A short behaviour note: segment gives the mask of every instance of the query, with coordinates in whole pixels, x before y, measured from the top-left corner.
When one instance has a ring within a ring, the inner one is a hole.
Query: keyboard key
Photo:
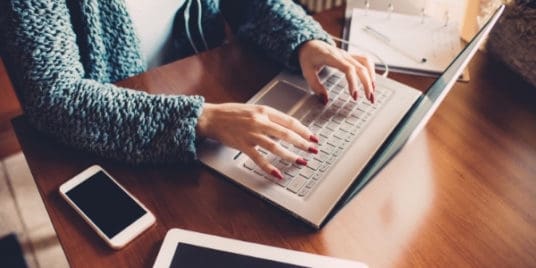
[[[359,108],[357,108],[352,112],[351,116],[357,118],[357,119],[361,119],[363,116],[365,112],[365,111],[358,107]]]
[[[318,128],[323,128],[326,124],[327,123],[329,122],[330,117],[326,116],[321,116],[312,124],[315,126],[320,127]]]
[[[301,169],[299,174],[301,175],[299,176],[302,176],[307,179],[311,179],[315,172],[313,172],[315,171],[309,168],[304,168],[302,169]]]
[[[330,158],[326,160],[326,163],[333,164],[336,162],[337,158],[338,157],[332,156],[330,157],[328,157]]]
[[[320,147],[320,151],[322,151],[330,155],[332,155],[334,150],[335,150],[335,147],[328,143],[325,143],[324,145]]]
[[[355,107],[355,104],[349,102],[345,104],[342,109],[347,110],[351,112]]]
[[[360,121],[355,117],[347,117],[345,121],[347,123],[353,126],[357,124]]]
[[[341,114],[335,114],[332,118],[331,120],[336,123],[339,124],[344,120],[345,120],[346,117]]]
[[[336,148],[340,147],[341,143],[342,145],[343,140],[338,138],[336,138],[334,137],[326,142],[330,145],[331,145]]]
[[[273,181],[278,185],[282,187],[286,188],[293,179],[287,176],[283,175],[283,179],[274,178],[269,180]]]
[[[329,82],[333,83],[333,84],[337,83],[340,79],[340,77],[333,75],[332,75],[326,80]]]
[[[341,87],[343,89],[347,89],[348,83],[346,79],[344,78],[342,79],[341,79],[337,85],[337,87]]]
[[[291,177],[296,177],[300,171],[300,168],[297,167],[293,165],[294,166],[291,166],[285,170],[284,171],[285,174]]]
[[[303,187],[299,190],[298,195],[298,196],[303,197],[307,196],[309,193],[311,189],[306,187]]]
[[[330,121],[330,123],[329,121],[325,127],[329,129],[334,131],[338,129],[339,125],[337,123]]]
[[[297,177],[291,181],[287,187],[287,189],[294,193],[296,193],[304,186],[307,181],[306,179],[300,176]]]
[[[341,91],[345,89],[344,88],[343,86],[340,86],[340,84],[337,84],[335,87],[331,88],[331,94],[336,95],[340,94]]]
[[[317,180],[309,180],[306,185],[306,188],[314,188],[318,182]]]
[[[278,161],[274,161],[273,164],[275,167],[281,170],[284,170],[290,166],[291,165],[287,162],[283,160],[276,160]]]
[[[334,87],[335,83],[331,82],[330,80],[331,78],[330,76],[330,79],[326,80],[323,84],[328,90],[328,92],[330,88]]]
[[[302,119],[301,122],[304,126],[309,126],[314,122],[315,116],[310,113],[306,115],[305,118]]]
[[[334,150],[332,154],[333,156],[337,157],[341,155],[342,151],[342,150],[338,148]]]
[[[346,118],[350,116],[351,114],[351,110],[341,109],[339,112],[342,116]]]
[[[342,101],[344,100],[338,98],[338,99],[335,100],[332,104],[332,106],[339,108],[343,107],[344,103],[345,105],[345,101]]]
[[[327,128],[326,128],[324,129],[323,129],[319,132],[317,133],[321,136],[327,139],[330,137],[333,132],[334,131]]]
[[[334,133],[333,136],[333,137],[341,140],[345,138],[343,137],[346,137],[346,133],[347,134],[349,133],[343,132],[338,131]]]
[[[346,135],[344,135],[343,139],[347,142],[349,142],[353,140],[355,136],[355,134],[354,134],[356,130],[355,128],[351,131],[353,132],[346,133]]]
[[[329,158],[330,154],[327,153],[321,150],[320,150],[318,154],[313,158],[318,159],[320,160]]]
[[[322,164],[319,168],[319,171],[322,172],[328,171],[326,170],[329,169],[330,165],[327,163]]]
[[[345,122],[342,122],[339,128],[341,131],[345,132],[349,132],[353,129],[353,125],[351,125]]]
[[[320,167],[321,163],[320,161],[316,159],[313,159],[309,162],[308,163],[307,167],[311,169],[316,171]]]

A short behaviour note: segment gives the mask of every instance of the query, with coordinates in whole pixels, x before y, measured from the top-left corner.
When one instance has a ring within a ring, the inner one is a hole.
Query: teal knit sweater
[[[137,38],[123,0],[89,0],[79,1],[57,0],[11,0],[0,3],[1,23],[1,50],[27,117],[38,130],[69,146],[94,153],[107,158],[133,163],[187,162],[196,158],[195,140],[197,119],[202,110],[204,99],[200,96],[168,95],[153,95],[116,86],[110,83],[144,72],[145,68],[140,52]],[[330,40],[327,35],[316,22],[290,1],[261,0],[204,0],[202,4],[203,26],[210,48],[219,45],[223,42],[223,22],[220,12],[227,20],[237,37],[258,47],[260,51],[290,68],[298,69],[297,63],[293,56],[296,48],[305,41],[313,39]],[[181,27],[175,25],[173,40],[175,59],[192,53],[192,49],[186,40]]]

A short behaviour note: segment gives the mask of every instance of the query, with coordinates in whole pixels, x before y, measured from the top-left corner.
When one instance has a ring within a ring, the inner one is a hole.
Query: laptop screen
[[[350,189],[333,210],[328,218],[330,218],[356,195],[371,178],[383,168],[394,155],[410,140],[417,135],[427,122],[454,84],[487,35],[493,27],[504,10],[504,4],[497,9],[493,15],[468,44],[428,89],[425,94],[421,96],[407,113],[364,169],[358,177]]]

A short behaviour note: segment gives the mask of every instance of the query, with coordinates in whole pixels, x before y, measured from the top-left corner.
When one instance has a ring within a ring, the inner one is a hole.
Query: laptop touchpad
[[[288,113],[294,105],[298,103],[304,96],[308,95],[308,93],[302,89],[295,86],[287,82],[283,81],[278,81],[255,103],[258,104],[270,106],[284,113]]]

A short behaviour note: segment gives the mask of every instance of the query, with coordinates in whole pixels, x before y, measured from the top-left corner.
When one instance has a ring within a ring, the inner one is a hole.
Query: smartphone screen
[[[111,179],[103,171],[99,171],[83,182],[65,193],[88,218],[110,239],[141,217],[147,212],[140,206]]]

